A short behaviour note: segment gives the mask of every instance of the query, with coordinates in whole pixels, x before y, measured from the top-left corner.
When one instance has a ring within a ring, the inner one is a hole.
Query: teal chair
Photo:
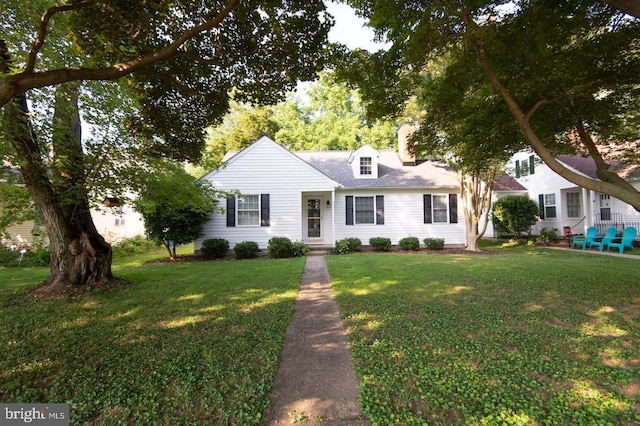
[[[573,235],[571,246],[571,248],[576,248],[574,247],[580,245],[584,251],[587,245],[591,245],[596,239],[598,230],[595,226],[591,226],[593,227],[589,227],[584,235],[579,234]]]
[[[615,238],[617,234],[617,229],[614,227],[610,227],[605,231],[605,235],[602,237],[597,237],[590,245],[591,248],[598,247],[599,251],[603,251],[604,247],[609,245]]]
[[[617,238],[608,244],[607,250],[608,252],[611,247],[618,248],[620,253],[624,253],[625,247],[632,248],[630,249],[635,250],[633,243],[636,237],[637,233],[637,229],[634,227],[626,227],[623,232],[622,238]]]

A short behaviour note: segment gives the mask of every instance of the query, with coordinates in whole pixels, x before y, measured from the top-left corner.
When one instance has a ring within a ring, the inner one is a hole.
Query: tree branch
[[[201,33],[215,28],[228,16],[239,0],[229,0],[223,10],[213,18],[185,32],[165,48],[133,59],[104,68],[94,68],[70,67],[41,72],[22,72],[0,80],[0,107],[4,106],[16,95],[30,89],[51,86],[71,81],[84,80],[113,80],[128,75],[149,65],[174,57],[180,47],[192,38]]]
[[[34,42],[28,57],[27,63],[25,67],[25,73],[29,73],[33,72],[38,54],[45,41],[49,22],[54,15],[60,13],[72,10],[75,10],[94,5],[103,2],[103,0],[82,0],[74,3],[60,6],[54,6],[50,8],[42,15],[38,31],[38,36]]]
[[[467,17],[466,24],[470,30],[469,35],[481,67],[493,88],[503,100],[518,124],[526,140],[542,160],[546,164],[555,172],[567,180],[581,187],[595,191],[611,195],[633,206],[636,210],[640,212],[640,192],[620,177],[616,178],[607,175],[607,180],[595,180],[573,171],[561,164],[538,137],[528,121],[529,113],[526,116],[508,90],[500,81],[489,61],[482,41],[477,34],[478,25]]]

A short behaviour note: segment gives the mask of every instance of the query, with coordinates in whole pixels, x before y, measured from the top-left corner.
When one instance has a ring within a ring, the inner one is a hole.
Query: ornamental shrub
[[[248,259],[256,257],[259,252],[259,247],[257,243],[253,241],[244,241],[236,244],[234,248],[234,252],[236,256],[236,258],[241,259]]]
[[[220,238],[216,238],[214,239],[207,239],[203,241],[200,251],[205,258],[212,259],[219,259],[224,257],[227,253],[229,249],[229,244],[228,240]]]
[[[391,240],[390,238],[378,237],[372,237],[374,238],[370,238],[369,243],[376,251],[381,251],[385,252],[390,250],[391,246]]]
[[[143,254],[159,246],[159,242],[154,240],[148,239],[139,235],[129,238],[127,238],[119,242],[112,245],[112,249],[113,257],[116,258],[126,257],[136,255]]]
[[[271,258],[286,258],[293,257],[293,245],[290,239],[285,237],[274,237],[269,240],[268,247],[268,253]]]
[[[360,239],[356,238],[346,238],[341,240],[336,241],[335,248],[333,251],[336,254],[347,254],[355,252],[359,250],[362,244]]]
[[[444,239],[442,238],[426,238],[423,240],[425,244],[427,249],[434,250],[442,250],[444,247]]]
[[[407,237],[400,240],[398,245],[401,250],[403,250],[418,251],[420,247],[420,243],[418,238],[416,237]]]
[[[540,212],[537,203],[525,195],[508,195],[497,200],[492,209],[492,219],[496,230],[505,229],[517,237],[524,233],[529,234],[532,226],[536,223]]]
[[[299,257],[304,256],[308,251],[309,253],[310,249],[306,243],[298,241],[294,241],[292,246],[293,252],[293,256],[295,257]]]

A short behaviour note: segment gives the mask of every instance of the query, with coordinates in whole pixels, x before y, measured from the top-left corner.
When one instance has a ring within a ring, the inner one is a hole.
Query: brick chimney
[[[398,153],[402,162],[403,166],[416,166],[415,151],[413,144],[409,141],[415,130],[415,125],[411,122],[405,122],[398,128]]]

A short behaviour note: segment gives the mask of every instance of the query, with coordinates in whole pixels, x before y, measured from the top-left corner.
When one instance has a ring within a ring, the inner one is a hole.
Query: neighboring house
[[[103,206],[98,209],[92,209],[91,213],[96,229],[105,239],[108,243],[116,243],[128,238],[139,236],[144,236],[145,230],[143,217],[129,205],[120,203],[118,199],[107,197],[103,202]]]
[[[333,246],[336,240],[357,237],[367,246],[371,237],[387,237],[396,245],[403,237],[415,236],[422,240],[427,237],[444,238],[446,247],[466,245],[466,230],[462,209],[458,209],[460,187],[457,174],[445,164],[431,161],[416,161],[407,148],[406,137],[408,131],[404,124],[399,131],[399,154],[392,150],[377,151],[367,144],[352,152],[341,151],[291,152],[265,136],[242,151],[227,156],[223,167],[202,177],[219,190],[237,191],[237,195],[220,202],[225,212],[215,212],[204,228],[204,236],[196,241],[195,248],[200,249],[203,240],[211,238],[223,238],[229,241],[231,247],[242,241],[255,241],[264,250],[272,237],[283,237],[313,245]]]
[[[538,202],[540,210],[540,220],[534,227],[533,232],[537,234],[542,228],[556,229],[559,235],[563,235],[565,227],[569,227],[572,233],[584,233],[589,226],[597,226],[601,234],[607,227],[614,226],[621,230],[629,226],[640,228],[640,213],[628,204],[607,195],[579,187],[573,183],[568,181],[553,171],[536,156],[526,152],[520,152],[513,157],[511,163],[517,181],[527,188],[531,198]],[[584,157],[580,155],[560,155],[556,159],[575,172],[597,180],[595,162],[589,157]],[[628,170],[620,174],[636,188],[640,188],[640,180]]]

